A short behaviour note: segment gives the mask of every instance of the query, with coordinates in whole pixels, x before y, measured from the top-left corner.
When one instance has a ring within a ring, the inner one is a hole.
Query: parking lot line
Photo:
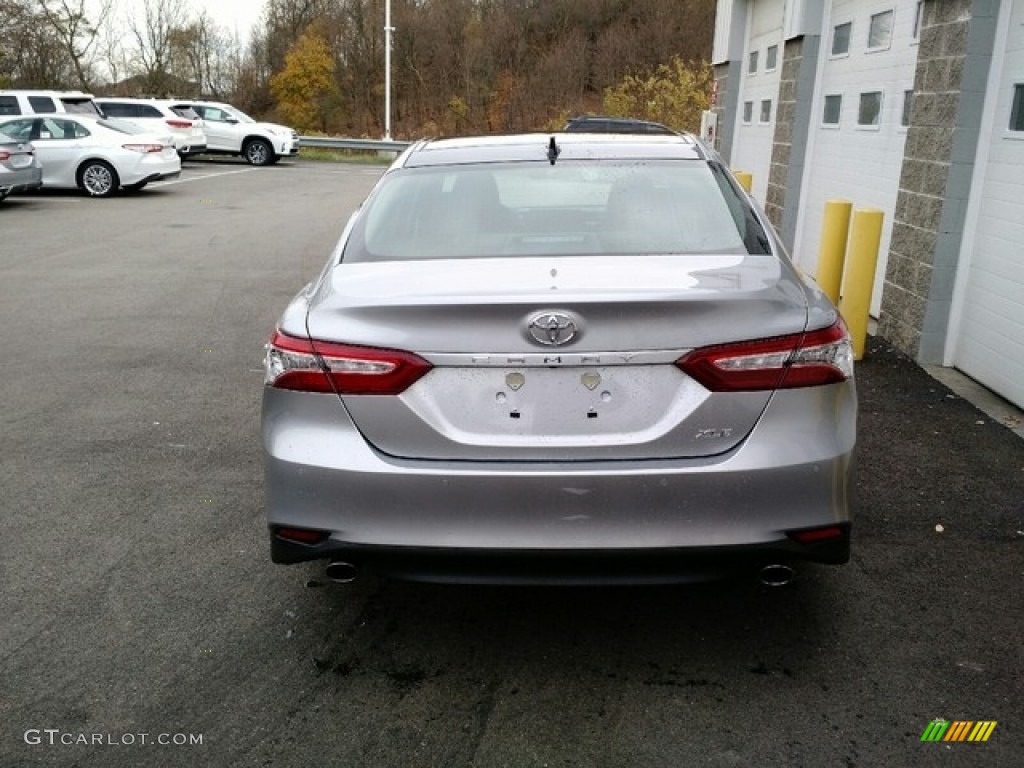
[[[256,168],[244,168],[240,169],[206,174],[184,177],[168,181],[161,181],[155,182],[150,186],[159,187],[173,185],[199,180],[238,174],[259,170]]]

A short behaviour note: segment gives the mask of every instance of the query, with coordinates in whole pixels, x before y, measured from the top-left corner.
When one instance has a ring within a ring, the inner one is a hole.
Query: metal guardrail
[[[413,142],[386,140],[356,139],[336,137],[312,136],[299,136],[300,147],[348,150],[385,151],[402,152]]]

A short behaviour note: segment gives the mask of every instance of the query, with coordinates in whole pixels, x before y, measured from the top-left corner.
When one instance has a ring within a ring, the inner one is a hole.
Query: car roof
[[[150,104],[155,103],[160,103],[161,99],[140,97],[117,97],[106,96],[102,97],[96,97],[94,101],[101,102],[119,102],[142,103]]]
[[[223,102],[211,101],[199,99],[180,99],[176,100],[169,100],[175,103],[182,104],[219,107],[220,108],[225,108],[234,109],[233,105]]]
[[[47,89],[0,89],[0,95],[44,95],[49,96],[93,99],[93,95],[82,91],[66,91]]]
[[[549,152],[552,139],[558,152],[556,161],[591,159],[674,159],[707,160],[708,156],[702,145],[692,136],[685,134],[662,135],[658,134],[638,134],[537,133],[529,134],[469,137],[423,141],[410,147],[401,163],[403,167],[418,167],[465,164],[550,160]]]
[[[673,134],[677,132],[660,123],[635,118],[599,115],[585,115],[571,118],[564,127],[564,131],[579,132],[608,132]]]

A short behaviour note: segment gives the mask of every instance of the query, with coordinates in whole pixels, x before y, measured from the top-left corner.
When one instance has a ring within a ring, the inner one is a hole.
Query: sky
[[[239,38],[244,42],[248,40],[250,28],[259,21],[264,5],[263,0],[191,0],[191,4],[196,10],[205,9],[216,22],[233,34],[237,31]],[[133,0],[124,0],[129,8]]]
[[[186,0],[192,9],[197,12],[204,9],[221,26],[227,29],[233,35],[236,31],[244,45],[248,40],[250,31],[252,26],[259,21],[265,4],[264,0]],[[143,13],[143,0],[116,0],[117,15],[121,18]],[[95,9],[103,0],[88,0]]]

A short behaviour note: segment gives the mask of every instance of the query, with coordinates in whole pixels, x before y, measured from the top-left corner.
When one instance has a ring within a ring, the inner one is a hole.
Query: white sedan
[[[140,189],[150,182],[180,176],[181,163],[170,137],[145,131],[130,123],[119,120],[103,119],[73,114],[25,116],[0,119],[0,131],[20,141],[31,141],[43,168],[43,187],[80,188],[92,196],[109,196],[121,188],[134,191]]]

